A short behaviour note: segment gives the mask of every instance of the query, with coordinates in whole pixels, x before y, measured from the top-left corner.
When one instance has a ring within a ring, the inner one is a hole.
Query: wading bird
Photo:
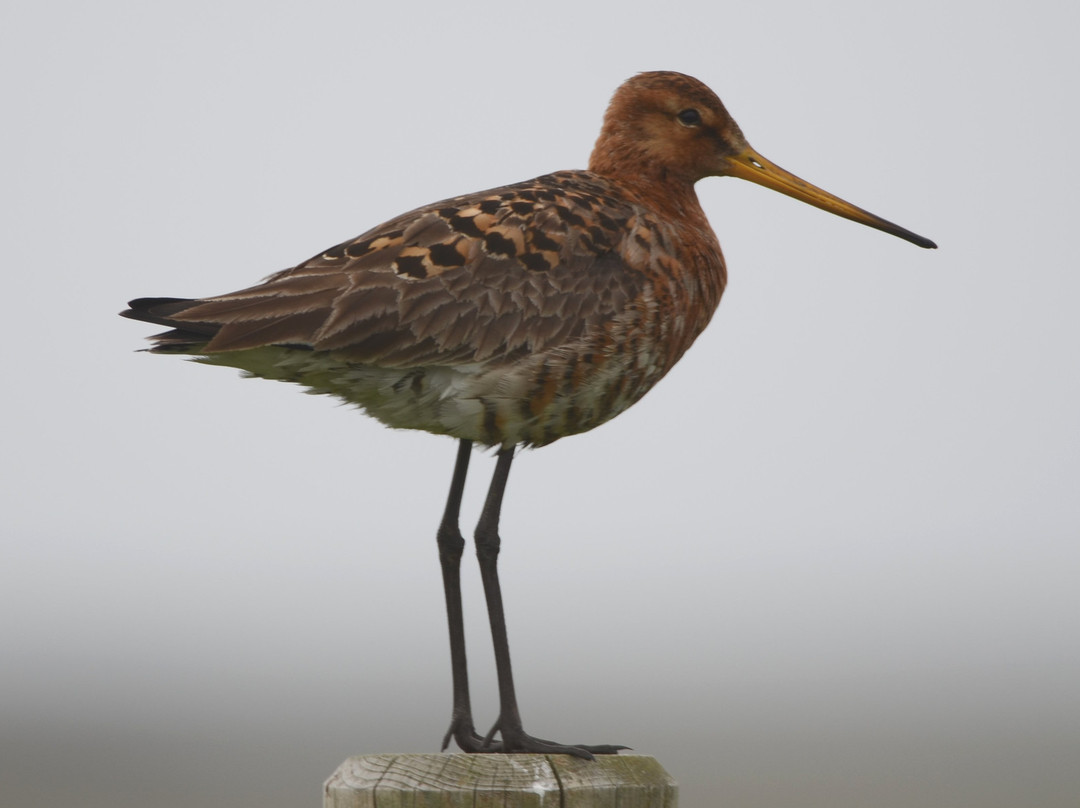
[[[198,299],[140,298],[121,314],[172,329],[153,337],[153,353],[192,355],[201,363],[236,367],[255,377],[293,382],[354,404],[390,427],[416,429],[458,438],[459,446],[445,511],[437,536],[449,623],[453,695],[452,720],[442,748],[453,738],[465,752],[566,753],[586,758],[626,747],[559,744],[525,734],[515,694],[497,566],[500,509],[516,447],[536,447],[595,428],[632,406],[670,370],[710,321],[726,285],[723,253],[694,192],[695,182],[709,176],[737,176],[927,248],[935,243],[843,201],[777,167],[753,150],[716,95],[692,77],[672,72],[648,72],[633,77],[616,89],[586,171],[569,170],[420,207],[239,292]],[[475,731],[468,686],[459,572],[464,545],[458,514],[473,443],[497,450],[495,470],[474,536],[493,638],[501,712],[486,737]]]

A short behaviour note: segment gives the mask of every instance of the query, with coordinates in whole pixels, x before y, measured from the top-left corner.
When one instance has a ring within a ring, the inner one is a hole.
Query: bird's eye
[[[698,110],[693,108],[689,108],[681,111],[676,116],[679,122],[683,125],[689,127],[700,125],[702,121],[701,116]]]

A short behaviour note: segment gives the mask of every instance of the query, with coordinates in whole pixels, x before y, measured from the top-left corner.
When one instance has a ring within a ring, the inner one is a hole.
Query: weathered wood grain
[[[631,754],[600,756],[594,762],[563,755],[380,754],[347,758],[324,785],[324,808],[677,808],[677,784],[653,757]]]

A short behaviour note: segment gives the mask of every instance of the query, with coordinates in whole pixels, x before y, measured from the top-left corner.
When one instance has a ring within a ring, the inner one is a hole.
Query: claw
[[[512,727],[503,727],[501,716],[484,739],[483,751],[496,751],[487,747],[497,731],[502,736],[501,751],[507,753],[558,754],[565,754],[592,761],[595,755],[611,755],[630,748],[622,745],[587,745],[581,744],[567,745],[532,736],[525,733],[520,725]]]

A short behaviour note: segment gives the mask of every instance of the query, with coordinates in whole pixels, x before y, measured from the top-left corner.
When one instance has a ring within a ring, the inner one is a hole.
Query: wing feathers
[[[641,295],[647,282],[644,267],[627,265],[616,248],[626,232],[621,223],[644,212],[616,199],[602,178],[583,172],[560,172],[513,186],[445,201],[407,214],[240,292],[194,301],[163,297],[133,301],[126,315],[175,327],[170,338],[159,337],[162,348],[192,334],[211,336],[205,352],[237,351],[271,345],[291,345],[344,353],[352,361],[385,366],[442,365],[482,361],[526,351],[549,350],[594,329],[600,329]]]

